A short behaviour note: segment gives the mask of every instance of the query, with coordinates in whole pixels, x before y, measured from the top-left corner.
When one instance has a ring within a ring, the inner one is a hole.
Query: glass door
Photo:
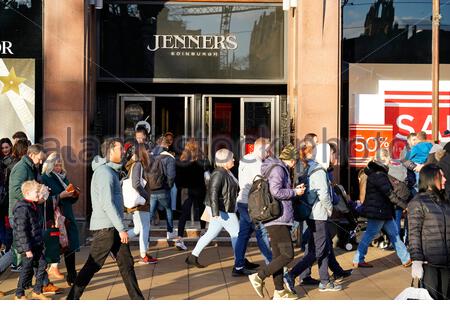
[[[250,98],[241,98],[241,124],[240,128],[241,140],[241,156],[249,153],[253,151],[254,144],[255,140],[261,137],[269,139],[273,143],[275,128],[274,113],[275,97],[271,98],[263,98],[254,97]]]
[[[119,94],[118,96],[119,118],[120,120],[117,126],[118,128],[119,135],[124,138],[124,141],[132,141],[134,138],[135,127],[138,121],[146,120],[151,126],[151,138],[154,142],[155,135],[153,134],[155,125],[154,120],[155,116],[154,101],[154,97],[145,95],[125,95]]]
[[[246,97],[238,96],[203,96],[203,102],[202,111],[203,115],[202,124],[202,147],[212,162],[214,159],[214,153],[221,148],[226,148],[233,151],[237,160],[244,155],[252,151],[255,140],[260,137],[264,137],[273,141],[276,136],[276,113],[277,96],[250,96]]]

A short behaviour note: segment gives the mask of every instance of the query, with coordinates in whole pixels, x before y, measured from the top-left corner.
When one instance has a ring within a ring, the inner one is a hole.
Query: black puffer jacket
[[[27,251],[31,251],[31,249],[43,246],[43,220],[39,208],[35,203],[24,200],[19,200],[14,207],[14,216],[13,237],[19,253],[24,253]]]
[[[366,217],[370,219],[385,220],[389,220],[393,218],[394,214],[394,204],[402,208],[406,208],[407,204],[398,197],[393,191],[393,189],[388,177],[388,167],[376,161],[371,161],[364,170],[365,174],[368,176],[367,180],[363,214]]]
[[[205,201],[205,205],[211,207],[212,211],[212,216],[215,217],[220,215],[219,211],[234,213],[236,209],[236,204],[239,188],[238,184],[228,172],[228,171],[222,168],[216,168],[211,175],[207,190]]]
[[[415,196],[408,206],[409,250],[412,260],[417,261],[426,261],[432,265],[450,267],[450,258],[449,254],[450,248],[450,203],[441,199],[431,191],[428,191]]]
[[[448,142],[445,147],[446,153],[437,164],[442,170],[446,179],[445,187],[445,191],[448,199],[450,199],[450,151],[446,150],[450,148],[450,144]]]

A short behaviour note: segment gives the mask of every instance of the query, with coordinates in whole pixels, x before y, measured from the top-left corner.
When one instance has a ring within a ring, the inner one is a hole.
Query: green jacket
[[[66,227],[68,235],[69,243],[69,248],[70,252],[79,251],[80,244],[79,237],[79,233],[77,223],[72,209],[72,205],[79,199],[77,198],[68,198],[60,199],[59,196],[65,189],[53,172],[48,175],[46,174],[42,175],[42,180],[44,184],[50,188],[50,196],[55,197],[59,202],[59,206],[63,214],[66,219]],[[69,185],[69,181],[66,178],[63,180],[65,184]]]
[[[9,217],[13,217],[13,209],[17,201],[22,200],[23,196],[21,190],[21,186],[25,181],[34,180],[41,182],[41,177],[39,173],[39,168],[35,166],[31,159],[26,155],[12,168],[9,179]]]

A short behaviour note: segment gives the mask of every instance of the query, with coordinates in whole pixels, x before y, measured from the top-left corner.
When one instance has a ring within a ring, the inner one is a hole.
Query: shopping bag
[[[60,233],[59,229],[55,227],[50,227],[52,228],[48,228],[43,232],[44,244],[45,250],[44,255],[46,259],[47,263],[58,263],[60,260]]]
[[[65,226],[66,219],[62,213],[60,208],[57,203],[56,199],[55,198],[53,202],[54,210],[54,215],[55,227],[58,228],[58,229],[60,233],[59,238],[60,248],[62,252],[64,252],[68,249],[69,245],[68,235],[67,233],[66,224]]]
[[[411,283],[411,286],[402,291],[395,299],[396,300],[433,300],[433,299],[430,295],[427,289],[421,288],[421,280],[418,281],[418,288],[414,287],[414,278]]]

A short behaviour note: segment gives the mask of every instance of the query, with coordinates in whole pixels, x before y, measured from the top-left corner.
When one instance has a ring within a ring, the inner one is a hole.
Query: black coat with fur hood
[[[371,161],[364,170],[365,174],[369,177],[367,178],[366,193],[364,203],[363,217],[364,216],[370,219],[385,220],[391,220],[394,216],[394,204],[402,208],[406,208],[407,204],[403,201],[395,194],[392,186],[389,180],[388,173],[388,167],[377,161]]]

